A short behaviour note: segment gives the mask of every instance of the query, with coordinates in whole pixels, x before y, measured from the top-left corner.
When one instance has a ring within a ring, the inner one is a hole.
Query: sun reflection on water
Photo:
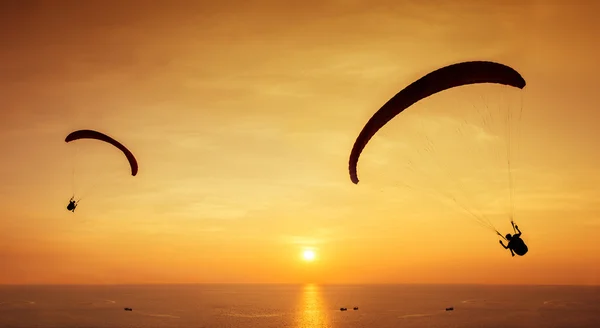
[[[299,328],[322,328],[331,327],[330,324],[329,319],[326,313],[326,309],[321,293],[320,286],[313,284],[308,284],[304,286],[300,303],[300,308],[298,315],[296,327]]]

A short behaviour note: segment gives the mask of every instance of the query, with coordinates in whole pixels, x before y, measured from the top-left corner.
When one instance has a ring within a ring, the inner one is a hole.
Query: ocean
[[[489,327],[508,328],[600,328],[600,286],[498,286],[476,285],[124,285],[120,286],[0,286],[0,327],[53,328],[153,328],[179,327],[236,328],[252,327],[263,328],[319,328],[324,327],[357,328],[414,327],[449,328]],[[340,311],[340,307],[346,307],[348,311]],[[127,306],[133,311],[123,311]],[[454,311],[445,311],[452,306]]]

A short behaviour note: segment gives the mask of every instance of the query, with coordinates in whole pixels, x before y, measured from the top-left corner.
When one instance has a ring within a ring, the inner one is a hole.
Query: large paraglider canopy
[[[384,141],[386,133],[380,131],[387,125],[394,125],[395,129],[386,131],[394,136],[393,143],[396,147],[377,157],[384,160],[374,164],[377,159],[370,158],[367,166],[384,168],[387,162],[384,158],[391,158],[396,154],[390,168],[396,174],[383,177],[383,183],[388,184],[396,177],[399,184],[414,191],[422,191],[439,196],[460,208],[484,227],[500,234],[490,218],[501,213],[501,195],[507,189],[506,212],[512,223],[514,216],[514,185],[513,168],[515,159],[511,158],[515,147],[511,146],[511,139],[520,135],[518,124],[515,131],[510,127],[514,116],[518,123],[521,118],[521,112],[515,117],[511,110],[512,105],[503,103],[513,96],[518,96],[519,105],[514,104],[522,110],[522,90],[526,85],[524,78],[515,69],[499,63],[484,61],[470,61],[450,65],[436,70],[420,78],[403,89],[382,106],[368,121],[356,139],[349,158],[349,172],[351,181],[355,184],[359,182],[357,167],[359,158],[372,138],[379,133]],[[507,171],[508,184],[502,177],[499,169]],[[477,106],[474,95],[484,101],[482,106]],[[474,203],[486,203],[480,211]],[[389,123],[402,113],[402,119]],[[404,174],[398,174],[403,168],[409,170]],[[499,129],[494,129],[492,123],[498,123]],[[488,98],[484,90],[492,92]],[[496,160],[501,166],[493,165]],[[482,176],[486,174],[490,175],[487,179]],[[436,107],[441,110],[435,113]],[[516,152],[520,147],[516,144]]]
[[[102,141],[112,145],[122,151],[126,157],[129,163],[131,168],[131,172],[132,176],[136,176],[138,169],[138,164],[136,159],[130,150],[128,149],[122,144],[111,137],[107,135],[97,131],[91,130],[79,130],[71,133],[66,137],[65,142],[69,143],[76,140],[85,139],[90,139]]]
[[[412,105],[421,100],[442,91],[452,88],[471,84],[490,83],[506,85],[521,89],[525,87],[526,83],[524,79],[516,70],[503,64],[486,61],[471,61],[451,65],[441,68],[426,75],[411,84],[394,96],[375,113],[363,128],[355,142],[349,158],[349,171],[352,182],[358,184],[357,164],[361,153],[371,138],[389,121]]]

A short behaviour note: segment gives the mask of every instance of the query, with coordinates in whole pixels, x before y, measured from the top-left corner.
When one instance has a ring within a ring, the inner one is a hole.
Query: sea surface
[[[0,286],[0,327],[113,328],[213,327],[304,328],[339,327],[349,328],[422,327],[441,328],[445,327],[552,328],[600,328],[600,287],[548,286],[423,285],[146,285],[130,286]],[[340,307],[347,307],[348,311],[340,311]],[[446,311],[446,307],[453,307],[454,311]],[[123,311],[128,306],[134,311]]]

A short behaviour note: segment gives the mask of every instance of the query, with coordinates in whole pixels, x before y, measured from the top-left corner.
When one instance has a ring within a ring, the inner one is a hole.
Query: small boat
[[[358,307],[354,307],[353,310],[355,310],[355,311],[359,309]]]
[[[341,310],[339,311],[347,311],[347,308],[343,307],[339,309]]]
[[[444,310],[448,311],[452,311],[455,309],[453,307],[449,307]]]
[[[132,308],[126,308],[128,307],[124,308],[125,311],[132,311]]]

